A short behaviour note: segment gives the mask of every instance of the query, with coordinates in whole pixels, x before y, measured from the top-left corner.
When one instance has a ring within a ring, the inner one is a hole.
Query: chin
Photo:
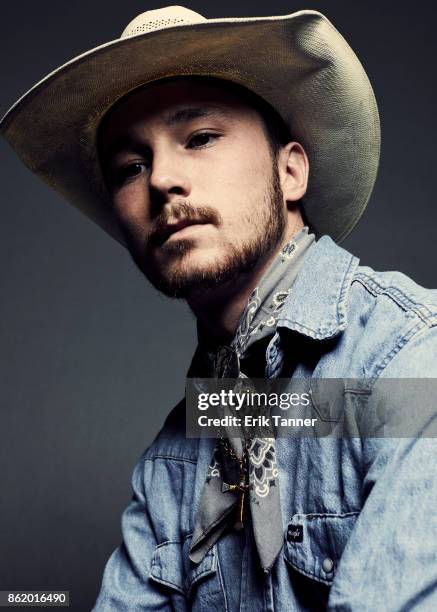
[[[180,240],[163,245],[154,255],[149,261],[154,261],[153,266],[157,271],[160,270],[163,276],[189,276],[202,274],[209,275],[212,269],[226,265],[228,258],[223,249],[197,245],[194,241]]]
[[[167,243],[158,249],[138,257],[134,257],[135,262],[155,288],[169,297],[185,299],[200,291],[210,291],[235,280],[240,274],[252,270],[262,254],[259,244],[239,247],[234,244],[230,244],[208,247],[201,247],[193,241],[181,240]]]
[[[186,299],[192,294],[201,290],[210,290],[216,288],[225,282],[230,280],[230,276],[234,276],[234,272],[229,269],[225,259],[221,262],[214,257],[206,257],[202,255],[198,257],[190,255],[165,266],[148,266],[142,269],[143,272],[154,287],[169,297]]]

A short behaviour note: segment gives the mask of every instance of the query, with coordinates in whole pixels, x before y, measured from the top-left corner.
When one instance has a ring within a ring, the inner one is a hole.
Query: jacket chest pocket
[[[298,514],[294,515],[288,525],[286,535],[286,544],[284,550],[285,560],[292,568],[311,579],[328,586],[332,584],[337,566],[358,516],[360,512],[350,512],[343,514]]]
[[[210,550],[199,564],[192,563],[188,556],[191,543],[191,537],[187,537],[183,542],[175,541],[167,541],[156,547],[152,559],[149,579],[160,585],[168,594],[174,608],[178,612],[191,610],[195,612],[206,612],[215,608],[221,610],[227,609],[216,546]]]

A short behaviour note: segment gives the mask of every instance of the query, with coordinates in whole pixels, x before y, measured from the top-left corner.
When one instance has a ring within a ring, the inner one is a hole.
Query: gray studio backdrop
[[[72,611],[90,610],[97,593],[105,561],[120,539],[119,515],[130,500],[130,477],[133,466],[183,392],[184,375],[196,342],[194,320],[185,305],[165,299],[150,288],[133,266],[126,251],[30,175],[2,141],[1,146],[1,327],[0,556],[0,589],[70,589]],[[427,287],[437,286],[434,237],[437,220],[434,191],[436,176],[435,58],[437,54],[432,3],[415,2],[414,8],[387,1],[257,1],[227,0],[219,3],[186,1],[186,5],[209,17],[278,14],[308,8],[320,10],[330,17],[359,55],[374,85],[382,118],[382,162],[376,188],[367,213],[345,246],[361,258],[362,262],[378,269],[399,269]],[[124,0],[58,1],[39,0],[2,4],[0,108],[2,112],[38,79],[75,55],[117,36],[135,15],[156,5],[149,1]]]

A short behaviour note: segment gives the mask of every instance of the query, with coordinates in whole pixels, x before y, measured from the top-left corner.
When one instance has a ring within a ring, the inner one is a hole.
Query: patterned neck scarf
[[[207,475],[194,530],[189,559],[198,564],[208,551],[228,528],[241,528],[249,507],[255,541],[261,564],[266,573],[271,569],[282,547],[283,533],[275,443],[272,430],[271,437],[248,439],[243,431],[237,438],[234,429],[225,430],[225,436],[219,439],[215,447]],[[229,346],[218,347],[212,351],[199,328],[199,346],[187,376],[196,377],[201,372],[201,377],[248,379],[244,370],[251,354],[257,355],[256,349],[260,346],[264,348],[262,359],[265,367],[265,345],[275,332],[279,314],[303,263],[305,255],[315,239],[306,226],[289,242],[284,246],[252,293],[242,314],[233,340]]]

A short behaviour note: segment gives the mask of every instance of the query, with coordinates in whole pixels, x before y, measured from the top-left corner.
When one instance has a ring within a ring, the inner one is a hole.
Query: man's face
[[[260,115],[233,93],[218,85],[191,79],[156,84],[138,91],[118,103],[104,121],[99,136],[99,152],[114,209],[134,261],[153,284],[167,295],[188,298],[196,291],[219,286],[252,269],[262,258],[266,258],[282,240],[286,224],[286,208],[280,187],[278,172]]]

